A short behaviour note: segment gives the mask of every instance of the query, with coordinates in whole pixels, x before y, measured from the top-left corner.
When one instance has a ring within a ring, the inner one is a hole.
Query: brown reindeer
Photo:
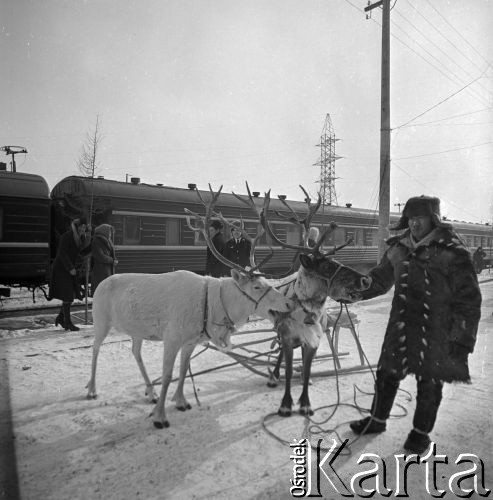
[[[308,208],[308,214],[302,219],[282,198],[281,201],[291,214],[288,216],[275,212],[281,217],[301,227],[303,236],[303,245],[292,245],[280,241],[271,229],[268,218],[268,211],[270,200],[270,192],[266,193],[264,207],[259,215],[263,226],[274,241],[280,246],[298,251],[301,265],[298,271],[277,283],[276,288],[295,302],[295,309],[287,313],[271,313],[281,346],[281,351],[276,367],[273,371],[268,385],[272,387],[277,385],[281,361],[283,354],[285,359],[285,390],[278,413],[282,416],[290,416],[292,411],[291,382],[293,371],[293,349],[301,345],[303,364],[303,387],[299,402],[301,415],[312,415],[308,389],[312,362],[324,332],[325,304],[328,297],[340,301],[352,302],[360,298],[359,294],[370,286],[370,280],[362,274],[336,261],[333,257],[336,251],[350,243],[349,241],[329,252],[322,252],[321,246],[325,238],[337,227],[333,222],[311,247],[308,242],[308,235],[311,221],[321,204],[320,194],[316,204],[312,204],[308,194],[301,185]]]

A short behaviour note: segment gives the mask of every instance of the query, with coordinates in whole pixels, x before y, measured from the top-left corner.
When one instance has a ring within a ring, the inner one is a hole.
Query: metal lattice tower
[[[337,199],[335,187],[335,161],[341,157],[335,155],[335,142],[339,140],[335,136],[330,115],[327,113],[320,141],[317,147],[320,147],[320,160],[313,165],[320,166],[320,175],[319,179],[321,196],[323,205],[337,205]]]

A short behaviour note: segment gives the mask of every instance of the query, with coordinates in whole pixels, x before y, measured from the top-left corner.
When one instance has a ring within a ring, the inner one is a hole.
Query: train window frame
[[[122,240],[122,245],[141,245],[142,229],[142,219],[140,216],[130,215],[123,215],[122,227],[123,231]],[[130,222],[134,222],[136,226],[135,230],[138,235],[135,237],[129,236],[128,226]]]
[[[180,222],[178,218],[165,218],[166,228],[165,242],[166,246],[180,246]]]

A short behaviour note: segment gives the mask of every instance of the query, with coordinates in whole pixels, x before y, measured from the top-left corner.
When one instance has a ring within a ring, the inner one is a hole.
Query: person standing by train
[[[481,273],[484,267],[484,258],[485,258],[487,254],[483,250],[481,246],[479,246],[476,250],[473,255],[473,260],[475,268],[477,274]]]
[[[62,301],[62,307],[54,322],[56,326],[61,325],[65,330],[78,331],[79,327],[75,326],[72,322],[70,314],[71,305],[75,297],[80,298],[80,285],[77,279],[76,262],[79,256],[85,257],[89,255],[91,249],[89,231],[86,220],[83,216],[72,221],[69,229],[61,236],[53,266],[50,280],[48,300],[54,299],[58,299]]]
[[[240,221],[232,221],[233,227],[231,233],[232,237],[226,242],[224,252],[225,258],[245,268],[245,267],[250,266],[250,256],[251,244],[249,240],[245,239],[242,235]]]
[[[114,227],[108,224],[101,224],[95,228],[94,236],[91,245],[92,262],[91,279],[91,290],[93,296],[97,287],[101,281],[115,273],[115,266],[119,263],[115,256],[114,241]]]
[[[399,222],[390,230],[405,231],[387,240],[388,247],[379,264],[369,272],[372,282],[370,288],[361,294],[363,300],[382,295],[395,286],[390,315],[376,372],[375,391],[369,416],[351,423],[350,427],[357,434],[379,433],[386,430],[386,426],[400,382],[409,374],[414,374],[417,380],[417,392],[413,426],[404,444],[404,448],[412,453],[421,454],[426,450],[431,442],[429,435],[434,426],[441,401],[443,383],[463,382],[470,383],[468,356],[474,349],[480,316],[481,296],[477,278],[469,252],[451,225],[440,220],[439,199],[435,197],[421,196],[408,199]]]
[[[229,269],[214,256],[211,250],[207,246],[206,263],[205,274],[214,277],[220,277],[228,275]],[[223,225],[219,220],[213,220],[209,227],[209,233],[215,248],[220,254],[224,254],[225,243],[222,232]]]

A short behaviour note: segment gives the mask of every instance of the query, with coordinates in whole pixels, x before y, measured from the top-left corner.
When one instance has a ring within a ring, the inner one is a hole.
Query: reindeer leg
[[[291,416],[292,410],[292,405],[293,401],[291,395],[291,384],[293,369],[293,346],[284,344],[282,346],[282,351],[284,352],[285,362],[285,390],[281,405],[278,411],[278,415],[287,417]]]
[[[272,388],[277,387],[278,384],[280,379],[280,368],[282,363],[283,357],[283,350],[281,347],[276,363],[274,370],[272,371],[269,370],[269,381],[267,382],[267,386]]]
[[[141,348],[143,343],[143,339],[136,338],[132,338],[132,352],[137,363],[141,373],[144,379],[146,387],[145,394],[148,399],[150,403],[157,403],[157,396],[154,390],[152,383],[149,378],[147,372],[145,368],[141,354]]]
[[[182,347],[181,352],[180,370],[179,379],[178,385],[172,400],[176,402],[176,408],[181,411],[185,411],[192,408],[186,399],[183,391],[184,383],[187,371],[189,367],[190,358],[196,345],[195,343],[191,344],[188,344]]]
[[[312,347],[306,346],[302,346],[303,370],[303,386],[302,393],[299,400],[300,408],[299,410],[301,415],[313,415],[314,413],[311,407],[309,396],[309,386],[311,371],[311,367],[313,359],[316,353],[317,349]]]
[[[173,333],[169,332],[164,332],[163,339],[164,354],[163,355],[163,368],[161,389],[159,399],[152,413],[154,426],[160,429],[168,427],[170,426],[165,414],[165,401],[168,389],[171,379],[175,360],[178,352],[181,346],[176,340],[174,342],[165,340]]]
[[[102,326],[96,325],[95,330],[95,337],[93,347],[92,359],[91,374],[90,380],[86,386],[88,390],[87,399],[97,399],[96,384],[96,377],[97,361],[100,347],[103,341],[106,337],[109,332],[110,328],[105,325]]]

